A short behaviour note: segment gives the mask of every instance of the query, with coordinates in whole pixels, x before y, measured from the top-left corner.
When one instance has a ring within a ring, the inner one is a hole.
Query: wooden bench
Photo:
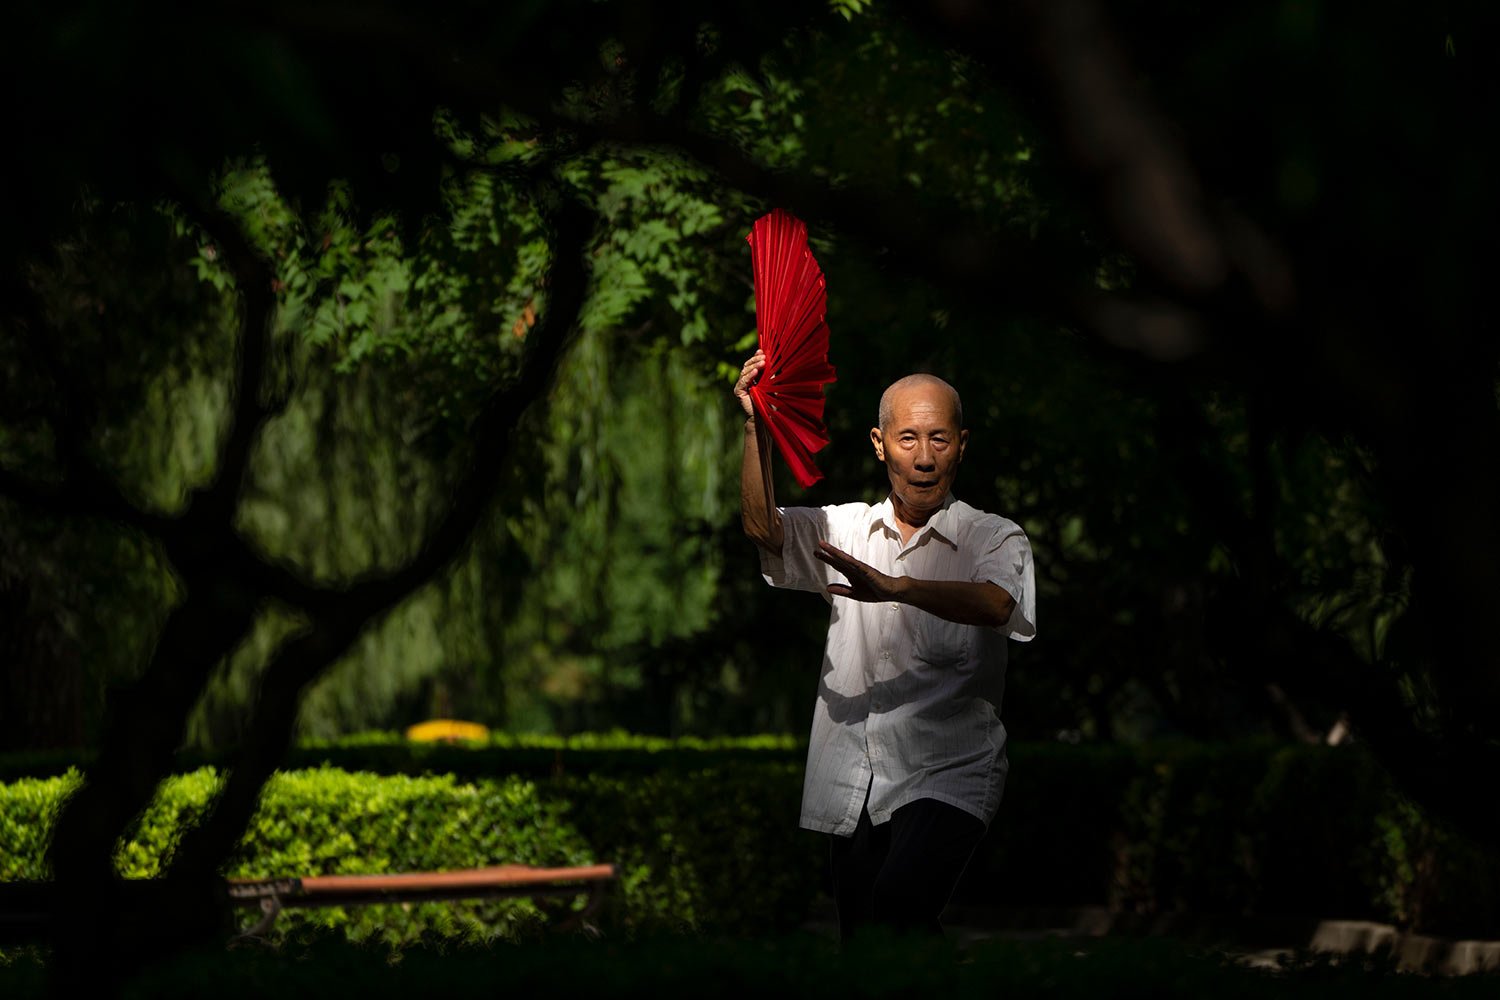
[[[591,922],[602,903],[604,889],[619,876],[614,864],[556,868],[540,868],[516,864],[443,872],[366,875],[335,875],[262,879],[229,879],[228,894],[235,905],[260,908],[263,916],[254,926],[239,935],[240,940],[264,936],[282,910],[291,907],[346,906],[474,898],[573,896],[587,893],[589,898],[583,910],[574,914],[557,929],[580,928],[595,936],[600,932]]]

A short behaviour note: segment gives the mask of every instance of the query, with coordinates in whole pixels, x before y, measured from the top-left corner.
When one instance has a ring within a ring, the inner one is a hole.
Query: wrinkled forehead
[[[944,425],[956,431],[960,422],[957,393],[947,386],[937,383],[924,383],[912,386],[893,387],[889,394],[890,416],[887,426],[881,429],[898,429],[906,425],[930,427]]]

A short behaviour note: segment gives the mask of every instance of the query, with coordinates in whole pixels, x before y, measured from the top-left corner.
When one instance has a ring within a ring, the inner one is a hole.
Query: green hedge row
[[[366,874],[475,866],[510,861],[537,864],[574,864],[592,861],[581,836],[561,818],[562,808],[542,800],[529,783],[516,779],[462,785],[450,777],[383,777],[332,770],[279,773],[268,786],[239,855],[229,864],[226,875],[249,878],[319,874]],[[498,935],[516,937],[543,917],[528,900],[471,903],[289,910],[277,921],[282,932],[297,933],[311,927],[340,928],[356,941],[379,937],[398,944],[427,937],[477,939]],[[183,829],[201,817],[220,779],[210,768],[170,778],[117,850],[117,870],[127,878],[158,876]],[[75,772],[62,777],[0,785],[0,879],[35,879],[47,876],[39,830],[81,780]],[[252,924],[259,912],[245,910],[239,923]]]
[[[279,773],[268,785],[242,846],[225,871],[230,878],[429,871],[512,863],[552,866],[613,862],[621,868],[621,881],[609,894],[604,921],[613,931],[628,933],[692,930],[769,931],[802,919],[818,886],[818,839],[794,832],[799,782],[796,765],[774,762],[761,765],[728,765],[637,776],[565,775],[539,782],[513,777],[461,782],[450,776],[386,776],[328,768]],[[470,941],[523,937],[556,917],[526,899],[286,911],[277,922],[280,934],[339,927],[349,938],[403,944],[429,938]],[[45,879],[46,833],[62,802],[82,779],[72,771],[65,776],[0,784],[0,880]],[[117,869],[127,878],[159,875],[182,831],[201,816],[220,778],[211,768],[170,778],[117,850]],[[242,926],[258,915],[245,910]]]
[[[1005,799],[956,896],[956,903],[1017,906],[1107,903],[1121,913],[1279,914],[1387,920],[1413,929],[1462,937],[1500,934],[1500,858],[1420,814],[1397,794],[1380,768],[1358,749],[1259,745],[1102,746],[1049,744],[1015,746]],[[337,750],[349,767],[410,771],[425,761],[471,778],[376,775],[330,768],[284,773],[273,782],[230,874],[271,875],[439,869],[517,861],[546,864],[612,861],[622,866],[622,884],[612,895],[605,926],[627,932],[689,929],[760,932],[799,924],[823,884],[823,839],[796,829],[802,762],[794,744],[694,746],[690,744],[577,746],[401,747],[387,738],[305,752]],[[429,933],[447,937],[518,936],[543,919],[531,904],[497,903],[470,907],[414,907],[395,916],[381,912],[311,913],[301,920],[341,923],[355,939],[381,933],[406,942]],[[49,817],[76,776],[0,784],[0,879],[38,877]],[[215,772],[202,770],[170,780],[120,855],[123,871],[153,874],[180,827],[206,802]],[[523,777],[471,777],[517,759],[531,762]]]
[[[1133,747],[1057,745],[1016,747],[1001,811],[967,872],[958,901],[1043,905],[1108,903],[1117,912],[1293,915],[1386,921],[1417,930],[1456,936],[1500,935],[1500,856],[1426,816],[1398,793],[1377,763],[1357,748],[1224,744]]]

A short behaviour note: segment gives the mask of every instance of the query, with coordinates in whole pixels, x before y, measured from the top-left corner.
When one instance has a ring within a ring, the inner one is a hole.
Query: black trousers
[[[986,831],[981,820],[949,804],[931,799],[919,799],[896,810],[889,822],[875,827],[864,809],[853,837],[831,836],[831,869],[842,940],[846,942],[861,928],[873,924],[906,933],[942,934],[940,916],[973,852]]]

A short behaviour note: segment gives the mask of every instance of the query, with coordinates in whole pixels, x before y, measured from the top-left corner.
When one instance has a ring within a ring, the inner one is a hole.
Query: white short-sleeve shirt
[[[947,802],[989,823],[998,808],[1007,769],[1006,732],[998,716],[1005,683],[1007,637],[1025,642],[1035,635],[1035,590],[1031,547],[1016,522],[973,508],[949,495],[941,509],[903,545],[889,499],[876,506],[861,503],[780,510],[785,543],[779,557],[760,549],[763,577],[773,586],[818,592],[831,603],[831,617],[810,740],[801,816],[803,828],[846,836],[853,834],[867,797],[872,823],[882,824],[901,806],[923,797]],[[923,579],[991,582],[1005,589],[1017,604],[1008,623],[1000,628],[960,625],[905,604],[862,602],[827,594],[827,584],[845,582],[840,574],[814,557],[818,540],[825,540],[885,574]]]

